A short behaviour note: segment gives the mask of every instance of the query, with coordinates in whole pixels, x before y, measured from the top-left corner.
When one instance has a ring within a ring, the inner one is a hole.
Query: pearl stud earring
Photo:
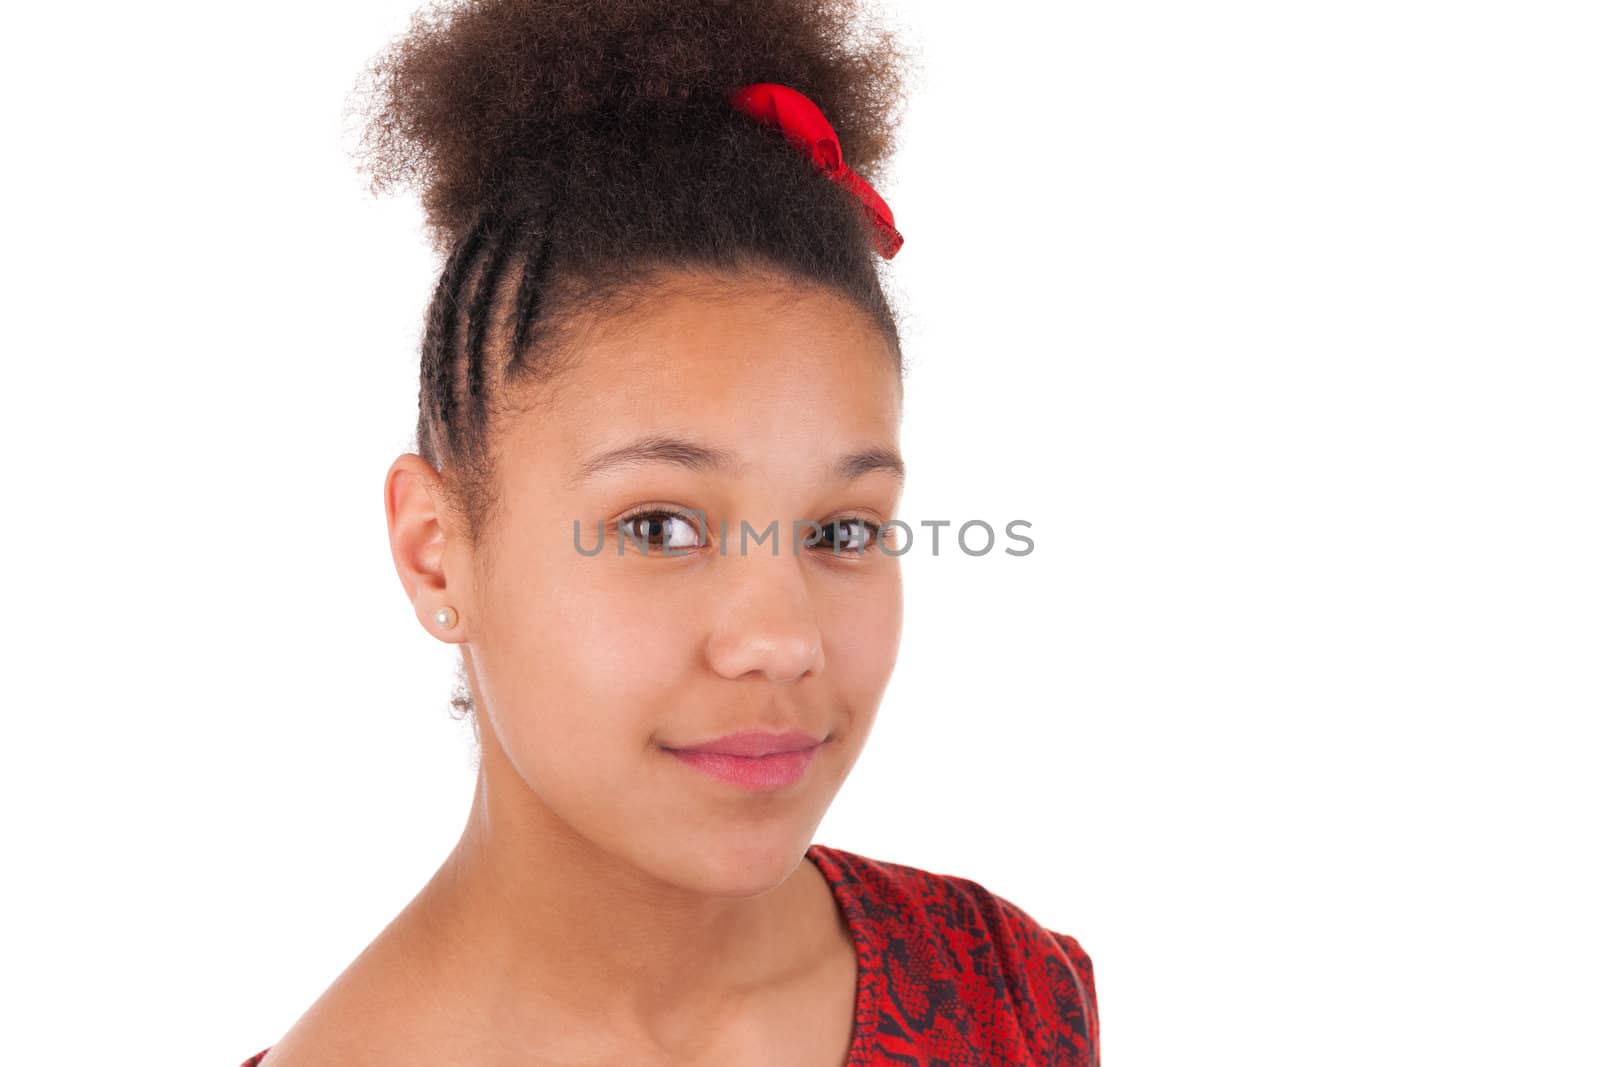
[[[437,622],[443,627],[447,629],[454,627],[457,621],[457,614],[454,608],[447,605],[437,612],[435,617]]]

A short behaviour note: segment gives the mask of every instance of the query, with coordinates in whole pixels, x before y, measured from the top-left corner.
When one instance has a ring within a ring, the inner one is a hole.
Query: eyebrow
[[[696,473],[737,474],[744,468],[734,453],[684,438],[664,435],[647,435],[616,448],[609,449],[587,458],[574,467],[569,480],[574,487],[609,470],[652,463],[666,463]],[[829,472],[832,477],[843,480],[852,480],[874,472],[888,473],[905,483],[905,464],[899,453],[892,448],[869,446],[843,455],[836,460]]]

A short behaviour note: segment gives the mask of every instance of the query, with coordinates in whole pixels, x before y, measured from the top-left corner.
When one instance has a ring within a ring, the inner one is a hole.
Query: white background
[[[911,366],[903,443],[912,472],[901,516],[1031,520],[1031,557],[908,554],[903,654],[868,747],[816,840],[978,881],[1083,943],[1096,961],[1107,1065],[1598,1064],[1595,715],[1600,706],[1599,63],[1594,7],[1574,2],[899,4],[922,70],[883,191],[907,239],[891,270]],[[8,13],[5,52],[4,608],[3,1050],[7,1063],[233,1065],[276,1039],[427,879],[459,833],[471,789],[469,734],[446,713],[454,652],[418,627],[388,557],[380,485],[415,420],[418,327],[435,270],[413,198],[372,199],[348,156],[341,109],[363,63],[406,24],[413,2],[288,3],[34,6]]]

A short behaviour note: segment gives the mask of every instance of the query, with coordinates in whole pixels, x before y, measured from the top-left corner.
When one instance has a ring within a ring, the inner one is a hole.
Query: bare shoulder
[[[401,1067],[411,1064],[437,1063],[428,1014],[420,1001],[426,984],[418,981],[414,966],[390,939],[388,929],[361,952],[273,1046],[259,1067],[360,1067],[367,1064]]]

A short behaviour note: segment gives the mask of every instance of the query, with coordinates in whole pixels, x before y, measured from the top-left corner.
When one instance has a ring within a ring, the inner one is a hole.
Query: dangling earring
[[[454,627],[458,619],[457,613],[454,608],[446,605],[437,612],[435,617],[437,622],[444,628],[449,629]]]

